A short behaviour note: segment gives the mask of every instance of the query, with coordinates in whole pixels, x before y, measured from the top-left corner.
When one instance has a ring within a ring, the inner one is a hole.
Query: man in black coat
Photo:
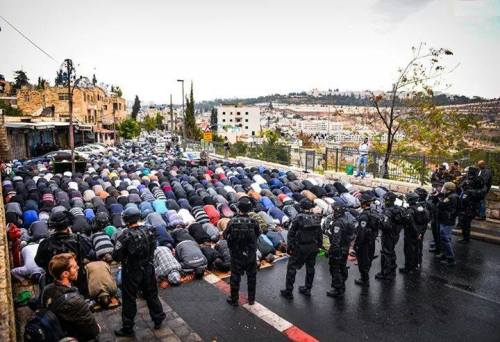
[[[312,214],[311,210],[315,205],[307,199],[300,200],[303,213],[297,215],[295,219],[291,222],[291,227],[288,234],[287,251],[290,256],[288,260],[286,279],[286,287],[280,291],[281,295],[289,300],[293,299],[293,290],[296,273],[305,263],[306,271],[305,285],[299,287],[299,292],[306,296],[310,296],[315,273],[316,256],[323,243],[323,239],[321,225],[321,217],[317,215]]]
[[[231,270],[230,283],[231,293],[227,301],[231,305],[238,306],[239,294],[239,288],[242,275],[246,272],[247,276],[248,296],[248,304],[253,305],[255,301],[256,283],[256,254],[257,246],[256,242],[260,232],[258,223],[247,215],[252,208],[252,204],[248,197],[242,197],[238,202],[239,214],[230,220],[226,229],[223,233],[223,237],[227,242],[230,252],[231,265],[230,270]]]
[[[88,305],[83,297],[71,283],[77,280],[79,267],[76,261],[74,253],[62,253],[54,256],[49,263],[49,271],[55,280],[52,284],[47,285],[42,291],[41,296],[41,301],[42,307],[49,309],[55,314],[67,335],[75,338],[79,341],[86,341],[93,340],[98,336],[100,329]]]
[[[70,252],[74,254],[79,267],[79,278],[75,280],[75,284],[83,295],[86,295],[88,291],[87,282],[84,265],[86,258],[88,261],[95,260],[95,253],[90,242],[85,236],[78,234],[72,234],[70,227],[74,217],[67,211],[61,211],[51,215],[48,223],[50,228],[56,231],[47,238],[41,241],[35,257],[35,262],[47,272],[45,280],[47,284],[53,280],[48,271],[49,263],[53,256],[57,254]]]
[[[492,185],[493,174],[490,168],[488,168],[485,161],[481,160],[477,164],[479,168],[479,176],[484,179],[483,180],[485,185],[485,198]],[[486,208],[485,199],[483,198],[480,203],[479,215],[479,219],[483,220],[486,219]]]
[[[138,290],[141,290],[146,301],[150,315],[154,323],[154,328],[159,329],[166,315],[163,311],[162,305],[159,299],[155,271],[153,263],[156,240],[154,233],[151,229],[146,229],[138,224],[141,215],[138,207],[129,207],[122,214],[124,222],[126,223],[128,228],[118,237],[113,254],[113,259],[122,263],[122,283],[121,287],[123,304],[122,309],[122,328],[114,331],[117,337],[124,336],[130,337],[134,335],[134,321],[137,310],[136,302]]]
[[[459,183],[460,197],[459,206],[458,225],[462,230],[462,239],[458,242],[463,243],[468,243],[470,240],[471,222],[474,217],[480,215],[480,211],[481,201],[483,201],[487,190],[484,180],[479,174],[479,169],[472,166],[468,168],[466,177]]]

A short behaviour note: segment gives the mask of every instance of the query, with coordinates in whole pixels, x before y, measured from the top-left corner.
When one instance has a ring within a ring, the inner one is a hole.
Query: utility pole
[[[186,126],[185,128],[186,122],[185,112],[184,97],[185,97],[184,92],[184,80],[182,79],[177,80],[177,81],[182,83],[182,113],[183,123],[182,128],[183,140],[185,140],[186,136]]]
[[[170,114],[171,130],[172,134],[174,131],[174,127],[173,112],[172,95],[171,93],[170,96]]]
[[[65,60],[67,72],[68,99],[69,113],[70,118],[69,137],[70,146],[71,152],[71,164],[72,172],[74,175],[75,171],[74,147],[74,136],[73,113],[73,102],[72,97],[71,80],[71,76],[73,71],[73,67],[72,62],[69,58]]]
[[[113,112],[112,110],[113,118],[113,145],[116,146],[116,110],[114,106],[113,107]]]

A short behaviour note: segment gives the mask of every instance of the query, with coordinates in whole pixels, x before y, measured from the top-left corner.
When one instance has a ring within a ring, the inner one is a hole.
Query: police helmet
[[[312,202],[306,198],[302,198],[299,203],[301,208],[301,209],[306,210],[311,210],[314,206],[313,202]]]
[[[474,166],[470,166],[467,171],[467,177],[470,178],[477,177],[479,173],[479,169],[478,168]]]
[[[395,194],[392,192],[388,192],[384,194],[384,201],[388,203],[394,203],[397,198],[396,194]]]
[[[243,197],[238,200],[238,209],[242,212],[246,213],[250,211],[253,208],[252,203],[248,197]]]
[[[333,205],[332,203],[333,214],[335,218],[337,218],[342,216],[345,214],[346,208],[340,204],[338,203],[334,203]]]
[[[406,194],[406,200],[411,206],[411,204],[415,204],[419,199],[419,196],[414,192],[408,192],[410,193]]]
[[[97,226],[104,227],[108,225],[109,223],[109,217],[107,213],[105,212],[98,212],[95,218],[95,222]]]
[[[122,216],[123,220],[126,224],[137,223],[141,217],[141,214],[139,209],[135,206],[131,206],[127,208],[122,212]]]
[[[416,188],[414,192],[419,196],[420,200],[425,200],[427,198],[428,194],[427,190],[423,189],[425,188]]]
[[[51,215],[49,219],[48,224],[51,229],[59,230],[63,230],[69,227],[73,222],[74,217],[69,211],[65,210],[63,211],[55,212],[55,213]]]
[[[373,196],[366,192],[361,195],[360,199],[359,199],[361,204],[367,204],[373,201]]]

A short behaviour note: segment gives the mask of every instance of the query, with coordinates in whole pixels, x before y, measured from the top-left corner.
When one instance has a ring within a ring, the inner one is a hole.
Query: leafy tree
[[[310,148],[314,147],[314,145],[313,138],[311,134],[304,133],[303,131],[300,131],[297,137],[298,139],[302,141],[302,147],[305,148]]]
[[[29,78],[28,78],[26,73],[22,70],[18,70],[14,72],[14,80],[15,80],[14,84],[12,88],[13,93],[16,93],[22,86],[29,85]]]
[[[154,131],[157,127],[157,124],[156,117],[150,116],[149,115],[144,118],[144,119],[141,126],[148,132]]]
[[[64,85],[65,73],[62,69],[57,71],[55,81],[55,86],[60,86]]]
[[[46,82],[47,82],[44,78],[40,77],[38,77],[37,85],[36,85],[35,89],[40,90],[46,89],[45,88]]]
[[[132,107],[132,111],[131,116],[135,121],[136,119],[138,114],[141,108],[141,104],[139,99],[137,95],[136,96]]]
[[[155,119],[156,121],[156,128],[159,129],[163,129],[164,123],[164,118],[162,114],[163,113],[157,112],[156,115]]]
[[[114,87],[116,86],[111,86],[111,92],[115,94],[118,97],[122,97],[123,93],[120,87],[118,86]]]
[[[443,57],[454,54],[449,50],[445,49],[437,49],[431,48],[427,51],[423,51],[424,44],[420,44],[418,48],[412,47],[413,56],[404,68],[398,70],[398,77],[393,85],[390,93],[376,95],[372,92],[370,100],[375,108],[377,118],[383,125],[386,131],[387,138],[385,144],[385,151],[384,156],[382,177],[389,178],[389,163],[397,133],[403,128],[402,123],[410,117],[412,112],[407,110],[405,102],[412,101],[414,108],[419,106],[416,102],[422,97],[418,96],[424,91],[432,96],[432,87],[438,86],[440,78],[445,74],[445,67],[441,64]],[[402,101],[399,95],[404,91],[407,95]],[[388,102],[387,106],[383,107],[382,101]]]
[[[120,136],[126,139],[131,139],[138,136],[140,134],[141,128],[139,123],[135,120],[131,118],[128,118],[120,123],[118,126],[118,131]]]
[[[22,111],[18,108],[15,108],[10,105],[11,104],[6,103],[2,100],[0,100],[0,109],[2,109],[5,116],[21,116],[23,115]]]
[[[184,124],[185,134],[187,139],[200,140],[203,134],[200,128],[196,126],[195,111],[195,105],[193,91],[193,84],[191,81],[191,87],[190,94],[189,98],[186,98],[186,108],[185,113]]]
[[[218,124],[217,115],[217,108],[213,107],[211,111],[210,124],[211,129],[217,129],[217,122]]]

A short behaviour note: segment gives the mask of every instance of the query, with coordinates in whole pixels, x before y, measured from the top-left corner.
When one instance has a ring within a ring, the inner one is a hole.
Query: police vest
[[[297,242],[302,245],[307,245],[317,243],[316,239],[318,235],[318,231],[321,231],[321,217],[317,215],[304,214],[300,215],[301,220],[298,228],[297,235]]]

